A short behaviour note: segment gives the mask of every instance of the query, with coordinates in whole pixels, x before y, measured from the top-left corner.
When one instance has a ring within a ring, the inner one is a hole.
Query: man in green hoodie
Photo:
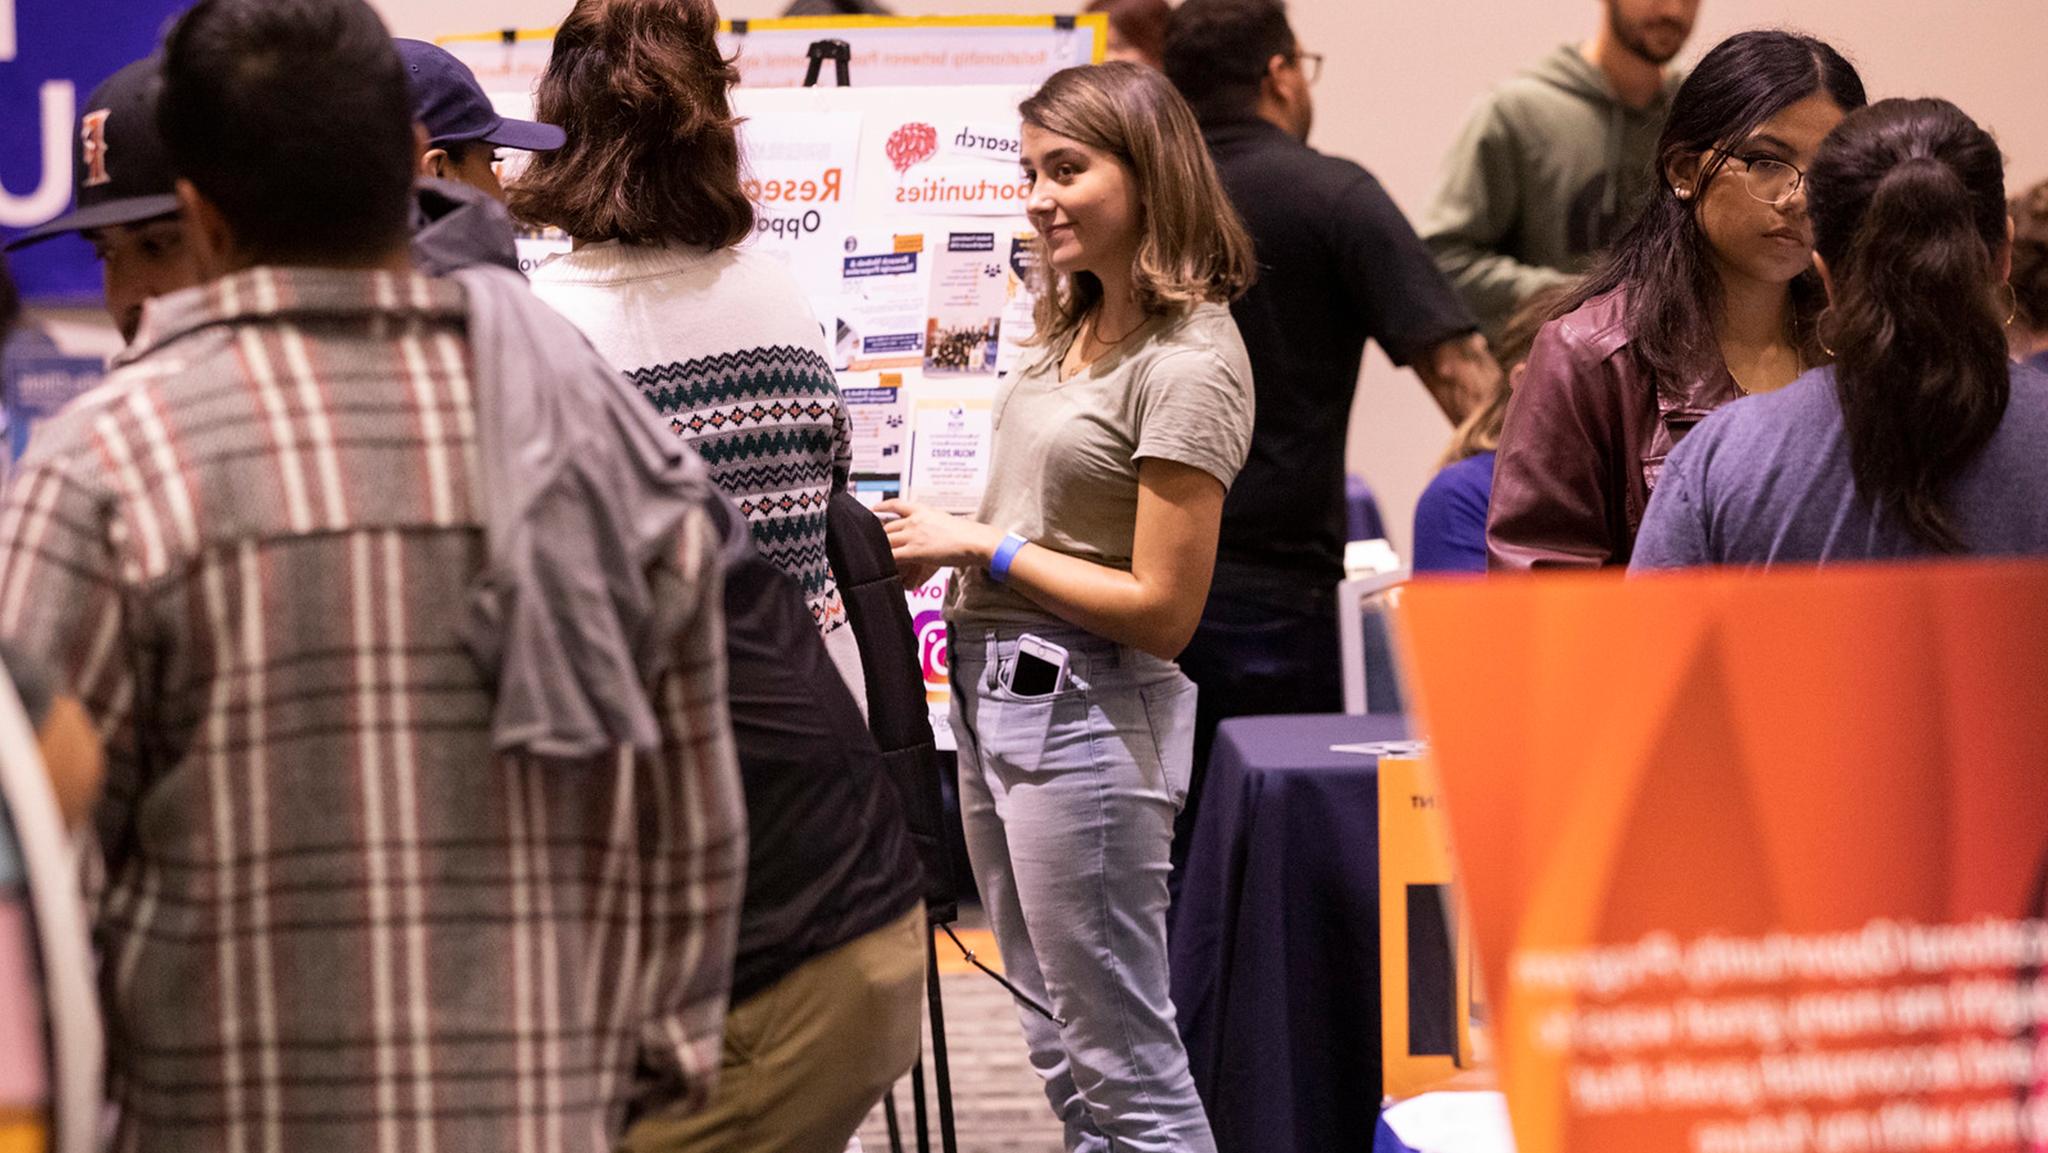
[[[1668,66],[1691,32],[1701,0],[1600,0],[1606,13],[1595,35],[1583,44],[1563,46],[1528,70],[1496,88],[1479,105],[1445,162],[1441,182],[1421,231],[1437,262],[1490,335],[1495,335],[1521,299],[1586,269],[1593,255],[1620,235],[1655,182],[1655,148],[1681,75]]]

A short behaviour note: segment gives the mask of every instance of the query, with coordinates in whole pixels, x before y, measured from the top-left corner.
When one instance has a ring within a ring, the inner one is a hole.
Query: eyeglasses
[[[1319,81],[1325,59],[1324,54],[1297,50],[1291,55],[1294,61],[1303,71],[1310,85],[1314,85]]]
[[[1762,154],[1739,154],[1717,149],[1716,153],[1740,164],[1745,189],[1754,200],[1773,206],[1781,206],[1790,200],[1802,188],[1805,175],[1804,171],[1792,163]]]

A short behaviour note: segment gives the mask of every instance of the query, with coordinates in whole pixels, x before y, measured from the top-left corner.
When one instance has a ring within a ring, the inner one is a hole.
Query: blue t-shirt
[[[1782,390],[1729,403],[1699,424],[1670,455],[1645,514],[1632,559],[1631,570],[1711,565],[1769,565],[1911,558],[1932,555],[1895,517],[1881,512],[1857,492],[1831,367],[1811,371]],[[1955,476],[1943,505],[1970,555],[2048,555],[2048,375],[2015,364],[2010,401],[2000,425],[1984,449]]]
[[[1488,450],[1444,467],[1431,481],[1417,503],[1414,525],[1413,572],[1486,572],[1486,525],[1496,453]]]

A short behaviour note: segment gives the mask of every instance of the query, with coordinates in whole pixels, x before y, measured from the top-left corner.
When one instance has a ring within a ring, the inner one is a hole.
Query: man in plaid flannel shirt
[[[608,1151],[631,1113],[704,1097],[717,1068],[745,854],[744,816],[726,711],[716,548],[701,510],[674,533],[673,572],[693,607],[651,696],[661,747],[567,763],[493,753],[491,687],[458,635],[485,552],[464,292],[410,271],[406,230],[413,142],[405,81],[384,27],[360,0],[203,0],[169,37],[161,119],[209,285],[155,301],[116,373],[42,429],[0,512],[0,633],[64,672],[109,742],[106,792],[96,811],[96,928],[121,1150]]]

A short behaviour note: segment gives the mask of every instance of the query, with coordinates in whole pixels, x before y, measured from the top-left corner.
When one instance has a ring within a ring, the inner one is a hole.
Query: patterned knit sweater
[[[534,292],[578,325],[602,356],[621,369],[708,463],[713,479],[740,507],[764,556],[799,580],[815,621],[830,643],[847,623],[843,601],[829,571],[825,543],[828,499],[834,486],[844,486],[851,459],[850,432],[821,328],[793,278],[775,258],[749,250],[627,245],[615,241],[589,244],[545,262],[531,276]]]

